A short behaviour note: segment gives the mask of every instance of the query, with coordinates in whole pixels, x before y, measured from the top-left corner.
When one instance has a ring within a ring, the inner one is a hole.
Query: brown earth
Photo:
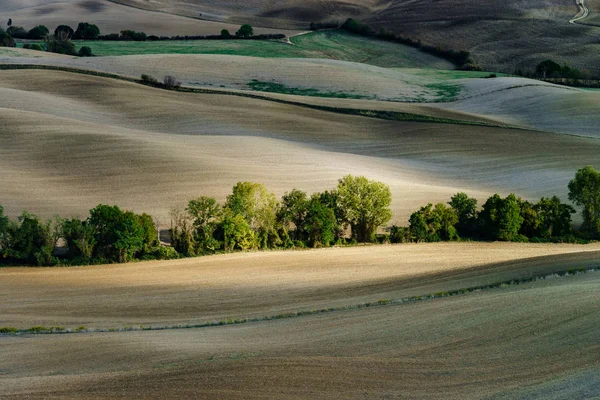
[[[580,276],[548,280],[445,299],[423,301],[408,305],[378,307],[282,320],[223,327],[156,331],[0,337],[0,352],[4,355],[0,371],[0,396],[10,399],[33,398],[81,399],[120,398],[249,398],[254,399],[313,398],[428,398],[441,396],[452,399],[507,398],[592,398],[598,395],[600,282],[596,272]],[[552,247],[508,244],[401,246],[371,249],[340,249],[301,253],[259,254],[227,256],[247,259],[237,272],[221,271],[221,276],[237,277],[242,285],[266,273],[263,284],[272,290],[293,291],[298,278],[301,286],[323,273],[316,263],[302,262],[308,276],[275,261],[283,255],[285,261],[299,257],[319,257],[319,264],[333,275],[320,277],[344,298],[346,285],[337,286],[337,278],[350,277],[359,269],[350,263],[345,273],[341,262],[354,260],[351,255],[368,251],[371,260],[362,266],[366,270],[394,275],[389,250],[395,252],[399,272],[407,267],[416,284],[428,282],[418,269],[429,258],[436,267],[428,271],[446,271],[445,279],[429,282],[449,285],[466,280],[482,282],[496,274],[527,273],[528,269],[515,269],[513,261],[470,271],[455,267],[470,264],[469,256],[499,261],[548,250]],[[129,284],[123,275],[132,267],[137,273],[133,279],[155,280],[153,263],[128,266],[101,267],[61,270],[5,270],[0,272],[22,280],[24,292],[12,291],[13,300],[28,303],[27,287],[56,273],[66,278],[62,285],[79,282],[74,292],[51,296],[57,303],[77,292],[92,296],[103,291],[101,282],[97,288],[92,281],[100,280],[119,288]],[[532,273],[551,270],[559,264],[575,267],[597,262],[597,252],[524,261]],[[214,270],[196,266],[195,271],[213,283],[220,267],[218,257],[184,261],[213,264]],[[170,261],[162,266],[174,285],[192,270],[181,263],[178,275]],[[147,297],[133,288],[127,302],[115,305],[112,312],[125,311]],[[329,264],[330,251],[341,255],[340,264]],[[270,299],[257,285],[253,287],[258,298]],[[170,300],[168,295],[161,300],[157,312]],[[82,314],[93,309],[83,306]],[[233,268],[235,261],[224,266]],[[221,303],[226,310],[228,301]]]

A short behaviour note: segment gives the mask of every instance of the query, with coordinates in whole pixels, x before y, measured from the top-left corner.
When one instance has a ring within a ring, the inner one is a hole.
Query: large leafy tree
[[[575,178],[568,183],[569,193],[568,198],[578,206],[583,207],[583,229],[590,235],[594,237],[600,236],[600,173],[591,166],[587,166],[577,171]]]
[[[244,217],[239,214],[235,214],[226,209],[223,224],[225,250],[229,251],[238,250],[248,250],[254,248],[256,243],[254,231],[251,229],[250,225]]]
[[[77,28],[73,35],[73,39],[80,40],[93,40],[97,39],[100,34],[100,30],[96,25],[82,22],[79,23]]]
[[[96,246],[94,252],[96,256],[102,257],[109,261],[115,261],[122,262],[129,261],[134,258],[137,253],[144,248],[145,242],[145,231],[138,218],[140,217],[129,211],[124,212],[117,206],[100,205],[90,211],[90,217],[88,221],[95,229],[95,238]]]
[[[435,242],[442,240],[455,240],[459,238],[455,226],[458,221],[458,215],[454,209],[438,202],[435,206],[429,204],[412,214],[409,220],[411,233],[415,241],[420,242],[422,241]]]
[[[255,34],[254,33],[252,26],[248,24],[243,24],[236,33],[236,37],[246,38],[251,37]]]
[[[336,218],[334,212],[328,207],[320,201],[320,197],[318,194],[313,196],[307,204],[307,210],[306,215],[303,221],[304,225],[303,229],[306,233],[308,245],[312,247],[327,246],[331,245],[335,241],[336,233],[338,227]]]
[[[68,255],[70,259],[79,259],[83,261],[88,261],[92,258],[95,242],[95,230],[94,226],[77,218],[70,219],[65,219],[62,224],[62,235],[66,243],[68,250]]]
[[[451,201],[448,203],[456,213],[458,220],[456,227],[458,234],[462,237],[472,236],[475,232],[475,228],[477,223],[477,200],[469,197],[466,193],[460,192],[451,197]]]
[[[187,211],[193,220],[194,236],[195,241],[198,247],[197,251],[201,253],[209,252],[213,252],[218,249],[219,243],[214,237],[215,230],[222,217],[222,207],[217,203],[216,199],[203,196],[196,199],[189,201]]]
[[[357,177],[349,175],[339,180],[337,188],[338,204],[343,211],[345,220],[351,227],[353,237],[360,242],[369,242],[374,241],[377,228],[389,221],[392,215],[390,208],[392,198],[390,188],[381,182],[371,181],[363,176]]]
[[[308,210],[309,201],[307,195],[304,191],[293,189],[292,191],[283,195],[278,216],[280,222],[284,228],[289,228],[292,223],[294,228],[291,232],[291,237],[295,240],[303,240],[304,236],[304,225]]]
[[[48,36],[49,32],[48,28],[42,25],[38,25],[30,30],[28,34],[28,38],[31,39],[40,40],[38,39],[43,39]]]
[[[521,215],[521,210],[519,202],[515,195],[511,194],[503,199],[496,193],[486,201],[479,216],[483,230],[484,235],[488,238],[494,240],[498,240],[509,241],[518,239],[520,229],[524,219]]]
[[[575,213],[575,209],[570,205],[561,203],[560,199],[556,196],[549,198],[543,198],[533,207],[536,211],[538,219],[538,227],[537,236],[547,238],[567,235],[572,233],[572,221],[571,216]]]
[[[281,242],[278,233],[278,221],[277,217],[279,210],[279,203],[275,195],[267,190],[265,186],[257,183],[245,182],[238,182],[234,187],[231,195],[228,195],[225,207],[235,215],[239,215],[243,217],[251,228],[256,232],[256,238],[260,247],[265,248],[278,246]]]

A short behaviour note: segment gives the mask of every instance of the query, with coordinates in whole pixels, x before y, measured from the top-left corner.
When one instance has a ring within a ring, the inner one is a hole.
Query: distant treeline
[[[0,205],[0,264],[49,266],[56,265],[80,265],[138,260],[165,259],[256,249],[280,249],[347,245],[359,243],[384,243],[429,242],[467,240],[582,243],[600,238],[600,172],[589,166],[579,170],[568,186],[570,200],[582,208],[583,225],[577,233],[573,229],[571,219],[576,210],[555,196],[532,203],[511,194],[504,198],[496,194],[487,199],[479,212],[476,200],[463,193],[456,193],[447,204],[426,205],[410,215],[409,226],[392,226],[385,235],[376,232],[391,219],[391,191],[387,185],[361,177],[347,176],[339,180],[336,189],[310,195],[294,188],[279,200],[260,183],[238,182],[222,206],[213,198],[203,196],[189,201],[186,209],[172,209],[169,233],[170,246],[161,246],[159,229],[151,216],[122,210],[116,206],[100,205],[91,210],[88,218],[53,219],[46,222],[25,211],[15,222],[4,216]],[[63,252],[56,251],[59,242],[63,245]]]
[[[439,57],[448,60],[457,66],[457,68],[465,70],[482,70],[479,66],[474,63],[469,52],[465,51],[458,51],[424,44],[419,41],[397,35],[390,31],[382,28],[378,32],[368,25],[354,19],[350,18],[343,23],[333,21],[317,23],[310,23],[310,30],[331,29],[343,29],[350,32],[364,36],[373,37],[380,39],[414,47],[422,51]]]

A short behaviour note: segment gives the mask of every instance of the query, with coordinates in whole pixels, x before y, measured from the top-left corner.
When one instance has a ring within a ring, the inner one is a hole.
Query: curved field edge
[[[89,329],[83,326],[77,328],[73,330],[62,327],[51,327],[39,326],[26,329],[20,329],[12,327],[0,327],[0,335],[45,334],[64,334],[98,332],[120,332],[141,330],[148,331],[203,328],[254,323],[316,315],[386,306],[393,306],[404,305],[422,301],[465,295],[472,293],[520,285],[552,279],[574,276],[600,271],[600,267],[595,266],[591,267],[580,267],[557,271],[552,273],[508,280],[484,285],[474,286],[407,297],[391,299],[382,299],[375,302],[371,302],[312,310],[305,310],[261,317],[229,319],[198,324],[181,324],[169,326],[132,326],[105,328],[93,328]]]
[[[378,119],[394,121],[403,121],[459,125],[465,125],[502,128],[532,130],[527,128],[478,120],[467,120],[435,117],[433,116],[386,110],[367,109],[336,107],[313,104],[253,93],[245,93],[237,91],[220,90],[203,88],[179,87],[179,88],[169,90],[186,93],[213,94],[228,95],[268,101],[282,104],[295,106],[341,114],[374,118]],[[144,84],[141,80],[120,75],[76,68],[39,65],[17,64],[0,64],[0,70],[29,70],[33,69],[57,71],[87,75],[119,80],[140,84]]]

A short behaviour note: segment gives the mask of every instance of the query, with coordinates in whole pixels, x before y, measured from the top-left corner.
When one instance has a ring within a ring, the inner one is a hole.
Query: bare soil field
[[[168,210],[202,194],[222,200],[236,182],[245,180],[262,182],[279,196],[295,187],[311,192],[332,188],[340,177],[347,174],[364,175],[390,184],[394,197],[394,222],[403,223],[410,213],[427,202],[447,201],[452,194],[463,190],[480,199],[497,191],[504,193],[512,192],[532,198],[557,194],[566,199],[567,184],[579,167],[598,162],[600,144],[594,139],[513,129],[404,121],[388,121],[375,118],[354,116],[229,95],[176,93],[116,80],[62,72],[27,71],[28,80],[21,79],[23,71],[2,71],[0,75],[0,110],[2,147],[0,151],[1,185],[0,202],[13,217],[25,208],[46,217],[55,214],[85,216],[89,209],[100,203],[118,204],[125,208],[149,213],[168,223]]]
[[[0,350],[4,356],[0,377],[0,394],[5,398],[97,399],[102,398],[273,398],[430,398],[441,393],[450,399],[509,398],[593,398],[598,395],[600,303],[600,279],[595,272],[583,275],[548,280],[443,299],[422,301],[413,304],[360,309],[300,318],[210,328],[151,331],[0,337]],[[275,279],[263,283],[274,290],[281,282],[281,272],[292,270],[272,263],[279,255],[250,255],[244,268],[234,273],[242,282],[248,282],[248,272],[273,270]],[[525,257],[528,252],[516,245],[506,245],[504,253],[493,245],[465,253],[459,244],[457,257],[440,269],[462,276],[456,268],[462,257],[488,253],[491,259],[500,260],[513,250]],[[129,267],[98,267],[49,272],[71,274],[79,284],[74,292],[96,292],[85,278],[96,279],[98,268],[114,279]],[[24,284],[48,276],[47,270],[14,270]],[[429,256],[430,248],[421,253],[411,249],[408,263],[397,257],[400,269]],[[372,263],[364,268],[393,271],[386,263],[377,262],[378,252],[370,252]],[[338,266],[328,267],[327,251],[320,251],[322,266],[340,278]],[[499,265],[495,268],[483,268],[476,280],[506,268]],[[317,277],[319,266],[303,263],[302,268],[309,268],[309,280]],[[283,282],[293,285],[296,277],[306,282],[295,269]],[[554,258],[568,265],[580,265],[581,259],[574,262],[566,256]],[[335,249],[345,258],[362,249]],[[198,274],[213,275],[206,268],[197,267]],[[67,293],[52,297],[60,303]],[[150,268],[144,276],[148,279],[155,270]],[[119,308],[127,312],[127,303]]]
[[[267,317],[284,313],[355,305],[387,299],[394,299],[477,286],[547,274],[572,268],[600,266],[600,246],[491,243],[429,244],[300,251],[222,255],[183,260],[137,263],[124,266],[115,265],[56,269],[12,268],[0,269],[0,300],[2,307],[0,325],[27,329],[32,326],[61,326],[74,329],[81,325],[94,329],[122,328],[126,326],[169,326],[181,324],[199,324],[230,319]]]
[[[0,4],[0,20],[3,24],[11,17],[15,26],[22,26],[29,29],[41,24],[47,26],[52,32],[57,25],[66,24],[75,28],[79,22],[87,22],[95,24],[100,28],[102,34],[118,33],[122,30],[129,29],[145,32],[149,35],[167,36],[182,35],[218,35],[222,29],[227,29],[234,33],[239,28],[239,24],[230,24],[222,22],[207,21],[165,13],[148,11],[126,6],[105,0],[33,0],[29,1],[13,0],[3,0]],[[282,33],[290,35],[297,32],[281,27],[277,29],[270,29],[257,27],[255,33]]]

